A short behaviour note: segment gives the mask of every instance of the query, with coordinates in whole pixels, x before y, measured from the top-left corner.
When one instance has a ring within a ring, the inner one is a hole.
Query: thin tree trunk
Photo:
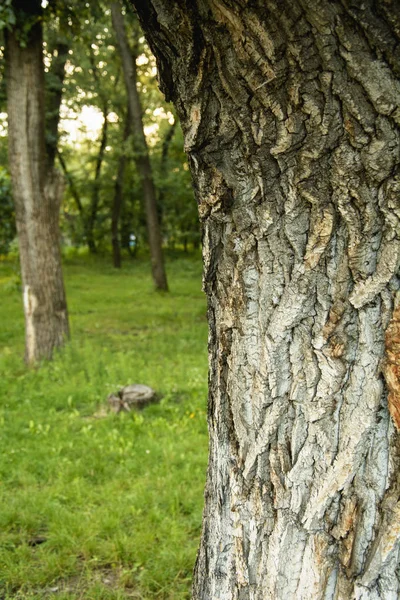
[[[162,240],[158,216],[156,195],[148,149],[143,127],[141,106],[137,86],[136,62],[131,53],[128,43],[121,10],[120,2],[112,2],[111,7],[112,18],[117,40],[121,55],[125,82],[127,90],[130,113],[132,117],[132,129],[137,152],[136,159],[137,168],[142,181],[150,249],[153,279],[156,289],[163,290],[168,289],[162,249]]]
[[[130,134],[130,116],[128,110],[125,125],[123,139],[124,147],[119,159],[117,177],[115,182],[114,195],[112,210],[112,218],[111,227],[113,256],[113,263],[115,268],[121,268],[121,253],[119,237],[119,225],[123,200],[123,189],[125,169],[126,163],[125,144]]]
[[[68,56],[69,46],[63,42],[58,42],[55,49],[56,53],[52,60],[49,74],[50,76],[50,82],[46,90],[46,146],[48,166],[52,169],[54,167],[55,159],[57,154],[58,140],[59,139],[58,128],[60,117],[60,110],[62,98],[62,91],[65,73],[65,67]]]
[[[69,172],[62,153],[57,150],[57,156],[61,166],[63,172],[67,181],[72,195],[75,201],[76,206],[83,223],[85,219],[84,210],[80,196],[80,195],[76,187],[72,176],[70,172]]]
[[[289,0],[256,2],[215,0],[133,0],[145,32],[156,57],[164,93],[176,103],[183,129],[203,224],[204,287],[208,297],[210,365],[209,419],[210,449],[202,537],[194,578],[194,600],[396,600],[400,594],[400,409],[400,301],[399,282],[400,234],[399,182],[400,172],[400,85],[399,22],[395,4],[383,1],[357,3],[335,0]]]
[[[65,161],[62,153],[57,150],[56,154],[58,158],[59,162],[73,198],[80,217],[82,227],[85,240],[87,244],[87,220],[86,213],[83,206],[80,195],[76,186],[72,175],[69,171]]]
[[[102,166],[104,158],[107,142],[108,122],[107,118],[108,114],[108,110],[107,106],[104,106],[103,111],[103,115],[104,119],[101,132],[101,139],[100,146],[96,161],[95,173],[92,185],[92,189],[91,200],[85,228],[87,241],[90,252],[94,254],[97,252],[96,244],[94,236],[94,229],[96,221],[100,197],[100,191],[101,183],[100,179]]]
[[[135,238],[133,245],[130,237],[132,233],[132,227],[133,215],[126,210],[126,201],[123,205],[123,209],[121,219],[120,233],[121,237],[121,247],[127,250],[131,258],[135,258],[137,254],[139,245],[139,241],[137,237]]]
[[[176,118],[172,124],[171,124],[165,137],[162,144],[162,154],[161,159],[162,169],[165,174],[166,168],[168,158],[169,150],[176,128],[177,120],[176,122]]]
[[[17,30],[6,31],[6,52],[9,154],[20,253],[26,333],[26,361],[31,364],[52,355],[54,348],[62,345],[69,334],[67,309],[62,275],[58,219],[64,181],[55,170],[48,167],[45,149],[44,85],[41,21],[34,24],[26,34],[25,47],[20,47]],[[40,2],[32,0],[29,9],[35,17],[41,13]]]
[[[161,179],[163,183],[167,175],[168,159],[169,150],[176,128],[176,118],[172,124],[171,124],[165,137],[162,144],[161,163]],[[162,223],[162,213],[164,209],[166,191],[165,186],[162,182],[159,187],[159,205],[161,209],[160,219],[160,223]]]

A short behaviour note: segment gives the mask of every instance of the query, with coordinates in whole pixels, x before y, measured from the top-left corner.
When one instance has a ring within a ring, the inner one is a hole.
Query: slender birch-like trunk
[[[123,149],[118,161],[118,168],[115,182],[112,208],[111,223],[111,232],[113,255],[113,264],[115,268],[121,268],[121,255],[120,234],[119,230],[120,220],[123,203],[123,190],[125,170],[127,159],[125,151],[125,145],[129,137],[131,128],[129,110],[127,112],[123,137]]]
[[[48,167],[53,168],[57,154],[59,135],[58,129],[60,118],[60,110],[62,99],[62,92],[65,74],[65,67],[67,62],[69,49],[68,44],[63,41],[59,41],[55,46],[49,73],[50,77],[50,81],[46,89],[45,107],[46,113],[46,147]]]
[[[168,290],[167,280],[162,249],[162,239],[157,209],[157,201],[148,149],[143,127],[142,112],[137,84],[136,57],[132,55],[127,39],[121,8],[121,3],[119,1],[111,3],[111,10],[113,25],[122,60],[123,69],[128,98],[129,109],[132,121],[131,123],[134,140],[136,155],[135,161],[142,184],[152,268],[152,273],[155,286],[158,290]]]
[[[170,149],[171,143],[173,139],[176,129],[177,121],[175,120],[170,126],[164,138],[162,145],[161,159],[160,170],[161,177],[163,182],[166,180],[168,173],[168,157]],[[166,187],[165,183],[161,183],[159,186],[159,205],[163,209],[165,204],[166,196]],[[162,218],[161,214],[160,221]]]
[[[108,130],[108,108],[107,103],[103,107],[103,122],[100,139],[100,145],[98,154],[96,159],[95,170],[92,185],[91,200],[85,224],[85,232],[89,250],[92,254],[96,254],[97,250],[94,232],[100,200],[101,172],[106,150]]]
[[[400,594],[399,542],[400,538],[400,304],[399,281],[400,233],[400,83],[400,22],[397,4],[388,1],[290,0],[256,2],[220,0],[133,0],[148,41],[156,55],[163,92],[174,101],[181,119],[203,225],[204,287],[208,298],[210,365],[209,416],[210,448],[202,538],[194,578],[194,600],[396,600]]]
[[[59,243],[59,213],[64,181],[47,161],[45,145],[44,76],[42,49],[41,4],[39,0],[32,0],[29,7],[30,16],[38,18],[29,31],[22,34],[26,37],[24,45],[20,46],[20,37],[16,28],[6,32],[6,53],[9,155],[20,254],[26,334],[26,361],[32,364],[43,358],[50,358],[55,348],[62,345],[69,334],[67,308],[63,281]]]

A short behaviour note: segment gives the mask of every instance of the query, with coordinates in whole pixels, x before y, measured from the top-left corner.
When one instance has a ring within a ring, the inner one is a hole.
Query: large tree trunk
[[[142,25],[157,59],[163,90],[176,104],[184,131],[204,229],[204,286],[207,294],[210,330],[209,459],[202,539],[195,572],[193,596],[196,600],[364,599],[398,599],[400,592],[399,544],[400,532],[400,303],[398,271],[400,250],[399,81],[400,16],[394,2],[366,0],[362,3],[334,0],[289,0],[256,2],[219,0],[134,0]]]
[[[162,240],[158,216],[156,195],[148,149],[143,127],[142,116],[142,110],[137,85],[136,61],[130,50],[127,39],[122,15],[120,2],[112,2],[111,7],[112,19],[118,45],[120,50],[123,67],[124,76],[128,97],[129,108],[132,119],[132,125],[136,154],[135,162],[142,182],[151,259],[153,280],[157,290],[168,290],[162,247]]]
[[[17,31],[6,32],[6,50],[9,156],[19,242],[26,331],[26,361],[32,363],[51,356],[54,348],[61,345],[69,334],[67,310],[62,274],[59,244],[59,212],[63,186],[62,177],[47,163],[45,147],[44,92],[44,75],[42,53],[42,36],[41,23],[38,19],[28,32],[24,30],[25,44],[21,48]],[[36,16],[41,14],[40,2],[35,0],[30,3],[29,10]]]

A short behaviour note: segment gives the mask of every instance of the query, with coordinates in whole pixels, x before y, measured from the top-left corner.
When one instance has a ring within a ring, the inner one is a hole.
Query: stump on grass
[[[132,408],[140,409],[147,405],[156,401],[157,399],[156,392],[151,387],[141,384],[135,384],[133,385],[129,385],[122,388],[115,394],[110,394],[108,397],[108,402],[112,411],[116,413],[123,411],[131,411]]]

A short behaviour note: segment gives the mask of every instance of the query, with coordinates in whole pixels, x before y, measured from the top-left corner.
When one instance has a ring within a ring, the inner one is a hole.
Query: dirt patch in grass
[[[84,571],[79,575],[75,575],[67,578],[58,580],[52,584],[43,588],[37,588],[28,593],[21,591],[17,591],[12,597],[16,600],[24,600],[36,598],[51,599],[67,598],[71,600],[78,600],[97,597],[108,597],[107,591],[115,593],[110,598],[120,597],[139,600],[145,600],[143,595],[138,591],[133,588],[132,575],[127,569],[117,568],[113,569],[109,568],[104,568],[88,573]]]

